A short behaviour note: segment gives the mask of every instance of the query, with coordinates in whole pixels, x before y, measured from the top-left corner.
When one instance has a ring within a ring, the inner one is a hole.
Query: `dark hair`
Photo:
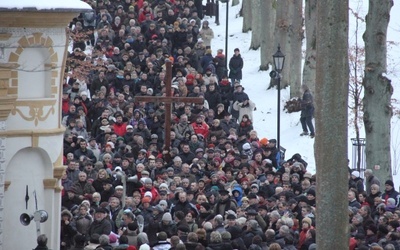
[[[128,224],[128,229],[131,231],[135,231],[138,227],[138,226],[137,222],[132,222]]]
[[[48,245],[47,244],[48,239],[46,235],[44,234],[42,234],[37,237],[37,242],[38,246],[44,247]]]
[[[74,239],[75,246],[85,246],[85,243],[86,239],[84,235],[83,235],[78,234],[74,236],[73,241]]]
[[[395,232],[393,232],[390,234],[390,238],[392,241],[396,241],[400,239],[400,237],[399,233]]]
[[[260,245],[262,243],[262,239],[259,235],[255,235],[257,236],[254,236],[252,240],[252,244]]]
[[[128,240],[127,236],[123,235],[122,234],[119,238],[119,244],[128,244]]]
[[[392,228],[397,229],[400,225],[400,223],[397,221],[390,221],[389,224]]]
[[[364,191],[360,192],[361,196],[362,194],[365,199],[367,196],[368,196],[366,191]],[[369,207],[369,206],[368,205],[368,207]]]
[[[92,234],[90,238],[90,243],[92,243],[99,244],[99,240],[100,236],[99,234]]]
[[[177,211],[175,214],[175,217],[179,219],[179,220],[183,220],[185,218],[185,214],[181,211]]]

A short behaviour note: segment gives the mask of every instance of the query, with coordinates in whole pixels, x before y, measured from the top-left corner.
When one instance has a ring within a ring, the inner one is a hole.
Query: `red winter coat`
[[[113,126],[115,134],[118,136],[119,136],[123,137],[126,133],[126,128],[127,124],[125,123],[120,123],[122,124],[115,123]]]
[[[193,128],[196,135],[199,134],[203,135],[204,138],[207,138],[209,131],[209,127],[207,123],[203,122],[200,124],[199,124],[195,122],[191,124]]]
[[[62,114],[64,115],[68,114],[69,110],[70,103],[70,99],[68,98],[66,99],[62,99]]]
[[[306,234],[309,229],[313,229],[313,227],[311,227],[307,229],[302,229],[299,235],[299,238],[298,247],[296,248],[300,249],[302,245],[303,245],[306,240]]]
[[[156,188],[154,187],[152,187],[152,189],[150,191],[152,195],[151,203],[154,204],[157,202],[158,202],[159,198],[159,194]],[[141,197],[143,198],[146,192],[150,190],[146,190],[146,188],[144,186],[140,188]]]

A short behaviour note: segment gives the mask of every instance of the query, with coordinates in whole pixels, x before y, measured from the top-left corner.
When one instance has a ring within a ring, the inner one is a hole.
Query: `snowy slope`
[[[277,90],[273,89],[267,90],[270,78],[268,72],[259,72],[258,70],[260,63],[260,52],[249,50],[251,39],[251,32],[247,33],[241,33],[243,19],[236,16],[239,12],[241,5],[233,7],[229,6],[229,33],[227,57],[228,59],[232,56],[234,48],[239,48],[244,61],[243,79],[241,83],[245,86],[245,91],[256,104],[257,109],[254,113],[254,126],[257,131],[260,138],[266,137],[270,139],[276,138],[277,122]],[[288,159],[295,153],[300,153],[309,164],[307,170],[315,174],[314,140],[307,137],[300,137],[299,135],[302,131],[299,121],[300,113],[288,114],[281,110],[281,145],[287,149],[286,154]],[[219,48],[225,49],[225,31],[226,9],[225,4],[220,4],[220,25],[216,26],[213,18],[205,17],[210,21],[210,25],[214,31],[215,37],[212,43],[213,54]],[[368,1],[350,0],[351,7],[359,12],[363,18],[368,10]],[[392,19],[389,28],[388,40],[398,39],[400,31],[400,21]],[[389,52],[391,64],[393,68],[400,67],[400,54],[400,46],[392,47]],[[400,145],[400,122],[397,122],[399,118],[394,116],[393,123],[396,124],[393,139]],[[395,92],[392,98],[400,98],[400,91],[396,89],[399,76],[392,74],[388,75],[393,81]],[[354,31],[355,25],[354,17],[350,15],[350,43],[354,43],[355,39]],[[284,104],[289,98],[289,90],[284,88],[281,92],[281,109],[283,109]],[[352,151],[350,138],[354,138],[354,131],[349,130],[349,138],[348,142],[349,152],[348,158],[352,159]],[[394,13],[400,13],[400,5],[395,5],[391,11],[393,17]],[[400,175],[393,175],[397,188],[400,183]],[[363,31],[359,31],[359,43],[363,43],[361,38]]]

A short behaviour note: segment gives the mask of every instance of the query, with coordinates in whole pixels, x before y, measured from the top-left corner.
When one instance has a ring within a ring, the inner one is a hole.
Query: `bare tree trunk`
[[[276,15],[276,11],[274,7],[274,0],[261,0],[261,7],[260,7],[262,15],[261,16],[261,21],[262,25],[261,26],[261,46],[260,53],[261,61],[260,70],[269,70],[269,64],[273,64],[272,56],[275,52],[276,48],[273,42],[274,40],[274,28]]]
[[[276,10],[275,33],[275,39],[274,46],[276,51],[278,44],[281,46],[281,50],[284,55],[285,53],[285,63],[284,68],[282,72],[281,83],[281,88],[285,88],[289,85],[290,75],[290,71],[288,65],[290,65],[291,60],[290,45],[290,41],[288,35],[288,29],[290,24],[288,19],[289,17],[289,10],[288,6],[290,5],[290,0],[281,0],[276,2]]]
[[[252,0],[251,8],[252,18],[252,36],[251,40],[250,49],[255,50],[256,50],[260,47],[261,43],[261,9],[261,5],[260,1],[265,1],[263,0]]]
[[[303,84],[307,85],[313,93],[315,93],[316,75],[316,16],[317,0],[305,0],[305,21],[306,43],[306,52],[305,59],[303,67]]]
[[[390,147],[391,139],[391,132],[390,125],[392,114],[391,97],[393,93],[393,88],[390,81],[385,75],[387,71],[387,30],[390,17],[390,10],[393,5],[393,0],[387,0],[375,1],[370,0],[368,13],[366,19],[366,30],[363,36],[365,44],[365,74],[363,82],[364,88],[364,96],[363,103],[364,115],[363,117],[366,135],[366,160],[367,168],[374,169],[374,175],[378,177],[381,181],[392,179],[391,170],[391,151]],[[379,165],[379,169],[373,167]]]
[[[349,249],[348,224],[347,177],[348,173],[347,169],[348,119],[348,84],[349,80],[348,55],[348,27],[349,23],[348,14],[349,5],[348,0],[341,0],[339,5],[337,1],[325,0],[318,0],[317,5],[317,29],[316,88],[315,99],[317,104],[316,115],[316,133],[314,149],[314,154],[316,159],[317,195],[316,223],[318,227],[316,242],[318,249]],[[334,213],[332,205],[335,204]]]
[[[302,15],[303,1],[294,0],[290,0],[290,9],[289,19],[291,24],[289,27],[288,32],[290,43],[291,56],[291,60],[289,65],[290,77],[289,81],[290,85],[290,98],[296,97],[300,97],[301,93],[301,74],[302,52],[302,41],[304,37],[303,23],[304,23],[303,17]]]
[[[243,24],[242,31],[244,33],[246,33],[252,29],[252,10],[251,6],[252,4],[252,0],[243,0],[242,7]]]

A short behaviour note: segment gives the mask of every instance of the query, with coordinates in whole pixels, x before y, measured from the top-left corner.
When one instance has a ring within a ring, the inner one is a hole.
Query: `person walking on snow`
[[[300,121],[302,126],[303,132],[299,135],[301,136],[310,135],[311,138],[314,138],[315,136],[314,126],[313,125],[312,120],[314,113],[313,97],[307,85],[303,84],[301,88],[302,88],[303,92],[303,96],[301,102],[301,106],[302,108]],[[308,131],[309,128],[309,133]]]

